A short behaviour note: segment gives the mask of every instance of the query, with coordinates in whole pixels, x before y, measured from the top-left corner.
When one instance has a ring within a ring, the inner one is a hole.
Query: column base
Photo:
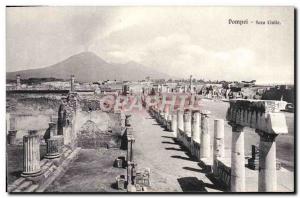
[[[41,175],[42,175],[42,171],[40,168],[40,170],[33,172],[23,172],[21,173],[21,177],[28,178],[37,177]]]
[[[59,153],[50,153],[52,154],[47,154],[43,157],[47,159],[53,159],[58,158],[62,155]]]

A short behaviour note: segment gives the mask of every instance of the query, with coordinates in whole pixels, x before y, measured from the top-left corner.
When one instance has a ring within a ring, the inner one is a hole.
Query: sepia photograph
[[[10,194],[39,193],[184,193],[279,193],[290,194],[296,192],[296,143],[295,40],[295,8],[291,6],[100,6],[19,6],[9,5],[5,7],[6,55],[6,101],[5,130],[6,192]]]

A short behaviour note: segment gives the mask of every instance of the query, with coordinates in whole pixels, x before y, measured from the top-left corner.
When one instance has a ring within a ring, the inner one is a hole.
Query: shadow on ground
[[[183,192],[207,192],[207,190],[205,188],[205,183],[201,180],[200,180],[196,177],[184,177],[177,179]]]
[[[166,136],[160,136],[163,138],[168,138],[173,140],[174,142],[175,140],[175,138],[174,137]]]
[[[172,150],[179,151],[184,151],[180,148],[168,147],[164,149],[168,150]]]
[[[175,144],[176,146],[177,143],[166,141],[162,141],[163,144]]]
[[[210,188],[218,190],[223,191],[223,192],[228,190],[224,185],[224,184],[220,182],[216,179],[212,173],[208,173],[207,175],[206,173],[206,177],[213,183],[211,184],[207,184],[207,187]]]
[[[194,159],[189,158],[191,157],[185,157],[177,155],[173,155],[170,157],[184,160],[192,161],[196,162],[196,160]]]

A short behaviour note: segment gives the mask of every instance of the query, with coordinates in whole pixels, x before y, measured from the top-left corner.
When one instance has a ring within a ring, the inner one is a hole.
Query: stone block
[[[119,175],[121,176],[117,176],[116,179],[117,189],[122,190],[126,189],[125,188],[125,176],[123,175]]]
[[[126,167],[126,163],[125,156],[121,156],[117,158],[114,163],[114,167],[121,168],[122,168]]]

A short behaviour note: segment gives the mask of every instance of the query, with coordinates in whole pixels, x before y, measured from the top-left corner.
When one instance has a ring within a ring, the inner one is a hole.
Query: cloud
[[[50,65],[87,49],[94,52],[107,61],[124,63],[132,60],[179,78],[188,77],[191,73],[194,77],[209,79],[242,80],[280,81],[293,82],[293,52],[293,8],[256,8],[190,7],[39,7],[37,8],[7,8],[7,69],[11,71],[20,69],[35,68]],[[283,25],[266,27],[254,26],[228,26],[228,18],[249,18],[254,17],[263,19],[268,15],[281,21]]]

